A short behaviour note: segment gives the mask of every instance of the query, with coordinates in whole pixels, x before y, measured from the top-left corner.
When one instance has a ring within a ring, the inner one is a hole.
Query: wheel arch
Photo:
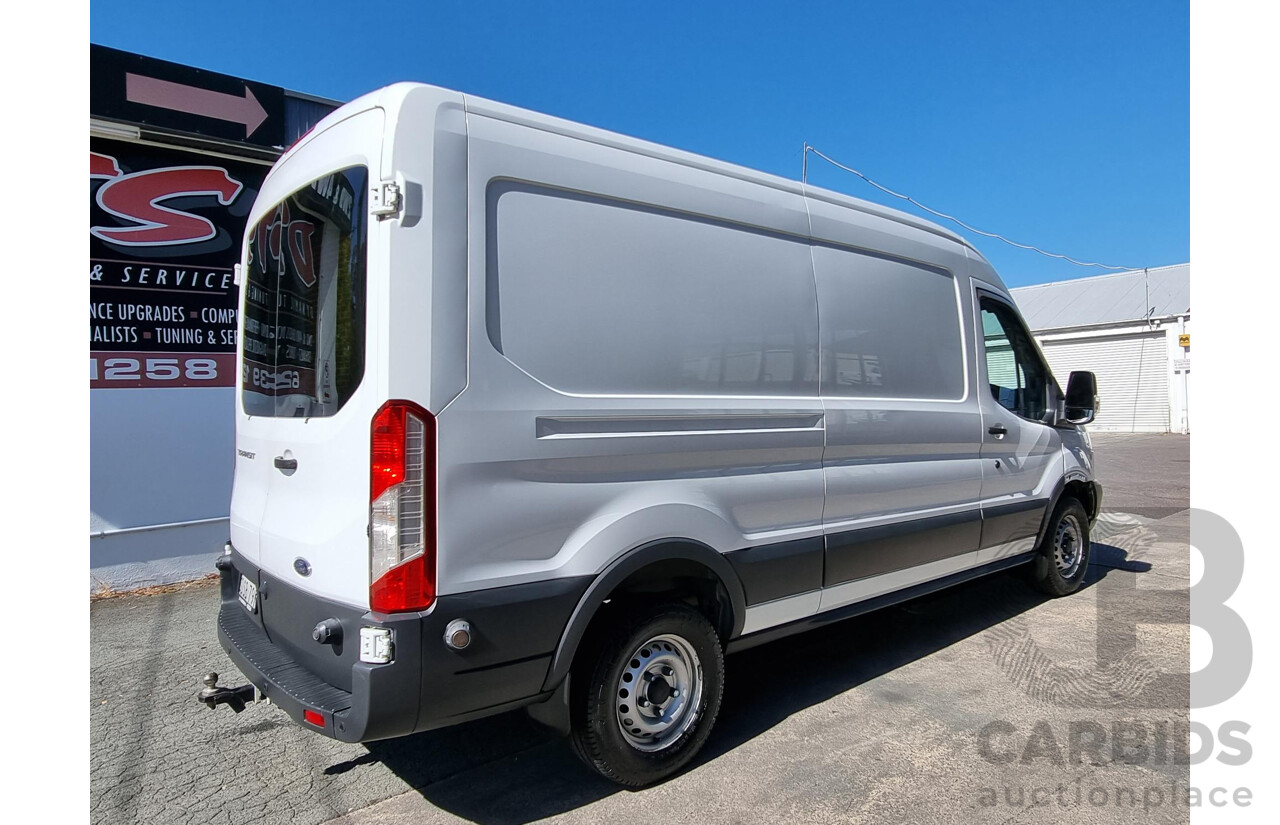
[[[711,617],[724,642],[741,634],[746,612],[745,591],[732,566],[724,556],[705,543],[693,539],[673,537],[647,542],[620,556],[597,575],[575,607],[554,653],[543,688],[548,691],[556,689],[568,674],[578,650],[591,624],[607,600],[627,582],[645,582],[647,573],[659,579],[686,571],[699,571],[708,581],[713,582],[728,600],[728,616],[718,620]]]
[[[1054,515],[1064,497],[1075,498],[1081,502],[1091,523],[1097,518],[1100,508],[1100,494],[1095,483],[1083,472],[1076,470],[1064,474],[1056,484],[1048,506],[1043,514],[1040,526],[1036,536],[1036,548],[1041,548]]]

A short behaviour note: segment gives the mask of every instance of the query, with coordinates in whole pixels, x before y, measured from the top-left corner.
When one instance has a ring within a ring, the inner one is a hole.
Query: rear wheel
[[[1051,520],[1031,570],[1033,583],[1043,592],[1055,596],[1069,595],[1080,587],[1087,571],[1091,550],[1088,517],[1082,504],[1076,498],[1064,498],[1059,504]]]
[[[723,688],[723,656],[719,638],[704,615],[680,602],[639,608],[603,635],[575,668],[571,686],[571,738],[579,756],[602,775],[623,785],[639,787],[664,779],[687,765],[703,745],[718,714]]]

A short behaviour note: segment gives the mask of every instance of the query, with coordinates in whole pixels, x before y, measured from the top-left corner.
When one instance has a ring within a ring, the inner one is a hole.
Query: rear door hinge
[[[374,216],[381,219],[398,217],[403,207],[403,197],[401,187],[397,182],[390,181],[381,183],[374,188],[371,194],[371,211]]]

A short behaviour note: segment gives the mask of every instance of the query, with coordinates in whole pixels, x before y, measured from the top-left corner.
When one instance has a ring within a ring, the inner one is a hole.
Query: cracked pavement
[[[244,682],[215,639],[216,587],[96,602],[91,606],[91,821],[95,823],[263,823],[369,825],[446,822],[519,823],[548,818],[580,823],[630,818],[716,822],[787,820],[857,822],[1187,822],[1188,808],[1168,802],[1174,782],[1185,788],[1190,770],[1155,743],[1178,740],[1189,716],[1189,439],[1181,436],[1094,436],[1106,514],[1094,536],[1094,558],[1084,591],[1064,599],[1045,600],[1014,574],[1002,574],[728,657],[725,699],[718,725],[692,770],[643,792],[624,791],[588,773],[564,744],[519,712],[369,746],[340,743],[302,729],[268,703],[211,712],[194,701],[204,672],[216,669],[225,685]],[[1117,743],[1115,733],[1140,729],[1147,738]],[[1107,804],[1090,804],[1088,793],[1107,789]],[[1161,805],[1151,807],[1151,788],[1163,788]],[[1107,739],[1101,746],[1085,735],[1100,730]],[[1116,789],[1135,789],[1134,805]]]

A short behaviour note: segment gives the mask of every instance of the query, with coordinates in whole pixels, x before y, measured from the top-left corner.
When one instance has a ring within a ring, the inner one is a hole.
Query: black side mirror
[[[1088,424],[1094,420],[1099,404],[1096,377],[1092,371],[1072,371],[1069,376],[1064,403],[1064,421],[1077,425]]]

